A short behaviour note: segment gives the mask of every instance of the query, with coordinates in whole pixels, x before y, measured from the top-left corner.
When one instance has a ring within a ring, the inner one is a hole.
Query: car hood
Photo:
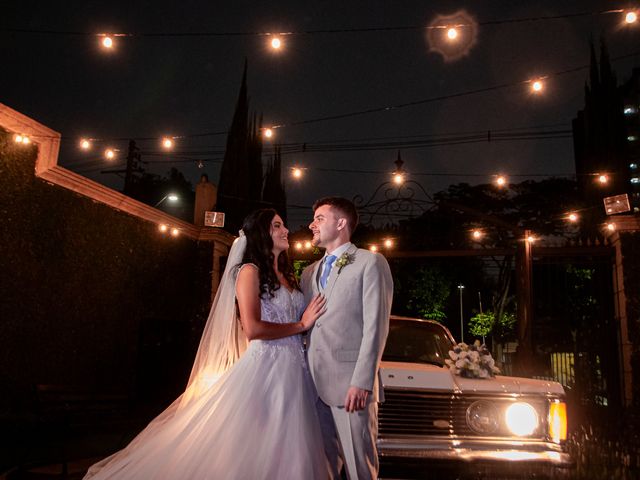
[[[382,361],[381,366],[381,380],[385,388],[399,388],[420,389],[467,394],[479,393],[520,394],[535,394],[564,395],[563,387],[557,382],[499,375],[493,378],[483,379],[464,378],[451,373],[447,367],[440,367],[435,365],[398,362],[390,362]]]

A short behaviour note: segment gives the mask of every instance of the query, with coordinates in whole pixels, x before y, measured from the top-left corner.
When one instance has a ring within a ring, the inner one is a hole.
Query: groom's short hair
[[[350,233],[354,232],[358,224],[358,214],[354,204],[348,199],[341,197],[325,197],[316,201],[312,207],[314,212],[320,207],[324,205],[328,205],[337,210],[346,217]]]

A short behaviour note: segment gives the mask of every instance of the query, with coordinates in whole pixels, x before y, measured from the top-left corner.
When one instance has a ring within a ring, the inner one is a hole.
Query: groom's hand
[[[366,405],[367,399],[370,392],[366,390],[353,386],[352,385],[349,389],[345,398],[344,406],[346,411],[349,413],[364,409]]]

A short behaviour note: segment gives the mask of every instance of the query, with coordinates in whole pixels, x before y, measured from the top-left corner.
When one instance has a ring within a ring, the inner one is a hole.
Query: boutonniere
[[[345,252],[336,260],[335,264],[338,268],[338,272],[336,273],[340,274],[342,269],[347,265],[348,265],[354,261],[354,255]]]

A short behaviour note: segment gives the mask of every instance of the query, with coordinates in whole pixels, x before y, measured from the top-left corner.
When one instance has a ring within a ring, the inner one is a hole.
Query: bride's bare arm
[[[262,321],[261,316],[259,278],[258,268],[253,265],[248,265],[240,270],[236,284],[236,294],[243,331],[249,340],[257,339],[268,340],[299,334],[311,328],[319,316],[324,312],[325,298],[318,295],[312,300],[302,316],[301,321],[291,323],[279,324]]]

